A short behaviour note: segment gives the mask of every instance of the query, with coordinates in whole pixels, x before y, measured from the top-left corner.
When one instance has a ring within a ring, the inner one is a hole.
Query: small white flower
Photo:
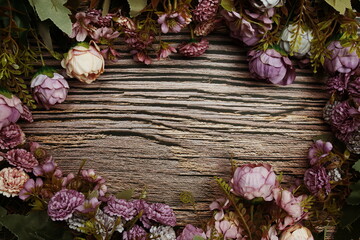
[[[283,0],[253,0],[249,2],[255,7],[261,10],[269,9],[277,6],[281,6],[283,4]]]
[[[150,238],[154,240],[175,240],[176,238],[175,232],[173,228],[169,226],[152,226],[150,229]]]
[[[291,24],[286,28],[284,29],[281,36],[281,40],[280,44],[281,48],[291,55],[293,55],[296,57],[300,58],[304,56],[310,51],[311,43],[311,42],[313,38],[312,31],[308,29],[309,30],[305,30],[302,26],[299,26],[295,24]]]

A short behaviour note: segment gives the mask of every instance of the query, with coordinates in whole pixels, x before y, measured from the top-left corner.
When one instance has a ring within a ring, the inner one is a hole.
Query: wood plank
[[[328,97],[324,89],[323,79],[312,74],[309,70],[297,70],[298,75],[293,85],[284,87],[271,85],[252,79],[249,75],[247,65],[246,49],[220,33],[209,37],[211,45],[207,53],[198,58],[191,59],[175,56],[169,61],[159,61],[150,66],[134,63],[123,45],[116,46],[122,53],[122,58],[117,62],[107,62],[106,71],[99,80],[88,86],[75,80],[69,81],[71,87],[67,101],[49,111],[39,110],[34,111],[35,123],[23,124],[24,130],[34,140],[43,143],[50,151],[66,172],[76,171],[83,159],[89,160],[86,166],[95,169],[108,179],[108,183],[112,191],[130,188],[147,189],[149,200],[164,202],[171,205],[176,211],[180,225],[194,222],[195,214],[192,207],[180,203],[179,198],[180,191],[192,191],[197,201],[197,208],[202,219],[209,215],[208,204],[220,194],[212,176],[230,177],[230,156],[240,162],[267,162],[272,164],[278,173],[282,171],[286,180],[301,176],[306,166],[306,152],[314,136],[330,131],[322,119],[322,109]],[[60,68],[59,63],[47,57],[47,64]],[[176,43],[186,38],[185,34],[176,38]],[[171,34],[168,38],[175,40]]]

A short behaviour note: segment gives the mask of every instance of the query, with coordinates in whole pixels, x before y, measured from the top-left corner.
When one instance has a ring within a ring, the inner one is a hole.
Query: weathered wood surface
[[[249,76],[246,55],[246,49],[233,42],[230,38],[221,34],[215,34],[209,38],[211,45],[206,54],[199,58],[187,59],[174,55],[170,61],[159,61],[150,66],[136,64],[122,46],[116,46],[123,51],[123,58],[116,63],[107,62],[106,71],[99,80],[88,86],[75,80],[69,81],[71,87],[67,101],[49,111],[39,110],[34,112],[35,123],[24,124],[24,130],[31,138],[44,144],[66,171],[76,171],[84,158],[88,160],[86,167],[94,168],[108,179],[108,183],[112,191],[134,188],[140,191],[147,187],[149,200],[164,202],[171,205],[176,211],[179,224],[194,222],[196,218],[192,207],[183,204],[178,200],[181,191],[192,191],[197,201],[197,207],[201,216],[208,216],[208,204],[220,193],[212,176],[230,178],[230,157],[241,162],[270,162],[278,172],[282,171],[288,181],[293,176],[301,176],[306,165],[306,151],[314,136],[328,132],[328,127],[322,122],[322,109],[328,97],[324,90],[323,80],[312,75],[309,70],[297,70],[297,78],[293,85],[284,87],[274,86],[254,80]],[[59,63],[49,59],[48,64],[59,67]],[[183,35],[177,38],[178,42],[187,35]]]

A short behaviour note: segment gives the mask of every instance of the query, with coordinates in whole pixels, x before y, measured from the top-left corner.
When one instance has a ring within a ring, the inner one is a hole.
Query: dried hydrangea
[[[162,224],[164,225],[175,226],[176,224],[176,217],[174,212],[172,208],[169,206],[165,204],[159,203],[154,203],[149,205],[147,209],[145,209],[146,214],[148,218],[149,219]]]
[[[8,149],[13,148],[21,144],[25,143],[25,135],[21,129],[17,124],[11,124],[7,126],[2,128],[0,131],[0,149]]]
[[[176,237],[175,232],[173,228],[169,226],[152,226],[149,231],[150,233],[150,239],[157,240],[176,240]]]
[[[184,42],[177,47],[180,54],[187,57],[196,57],[200,56],[205,53],[209,46],[209,42],[205,39],[203,38],[199,41],[192,41],[188,43]]]
[[[218,10],[219,6],[219,0],[200,0],[198,4],[193,11],[193,17],[195,21],[200,22],[204,22],[210,20],[214,18]]]
[[[147,233],[143,228],[138,225],[136,225],[129,230],[130,231],[125,231],[123,234],[123,240],[145,240],[146,238]]]
[[[314,167],[307,169],[304,175],[304,184],[313,195],[319,195],[324,194],[326,195],[330,193],[331,189],[329,176],[328,176],[325,168],[321,166],[314,166]]]
[[[136,209],[132,203],[123,199],[116,199],[115,197],[111,197],[107,203],[107,206],[104,207],[104,212],[109,215],[112,216],[122,217],[124,220],[128,221],[132,219],[137,213]]]
[[[29,177],[23,170],[9,167],[10,168],[3,168],[0,172],[0,193],[7,197],[13,197],[18,195],[19,193],[23,188],[25,183],[28,181]]]
[[[342,140],[345,140],[348,133],[351,133],[358,129],[360,125],[360,122],[355,116],[360,114],[358,110],[351,106],[350,105],[348,101],[343,101],[345,102],[340,102],[339,104],[335,105],[331,113],[330,119],[330,123],[332,127],[333,127],[343,136],[344,136]]]
[[[17,167],[17,168],[22,169],[27,172],[31,172],[35,166],[36,167],[39,164],[37,160],[33,155],[32,153],[24,149],[12,149],[6,153],[5,157],[10,164]]]
[[[340,73],[330,77],[329,77],[326,83],[327,87],[327,89],[331,95],[333,93],[343,94],[345,93],[348,87],[350,76],[349,74]]]

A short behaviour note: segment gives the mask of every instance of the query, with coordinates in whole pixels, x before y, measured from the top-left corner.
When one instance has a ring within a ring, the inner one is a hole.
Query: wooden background
[[[286,180],[291,181],[294,177],[301,177],[307,164],[306,157],[308,148],[314,136],[328,132],[328,128],[322,120],[322,109],[328,97],[324,89],[324,80],[315,76],[308,70],[297,70],[297,77],[294,84],[285,87],[271,85],[253,79],[249,76],[246,55],[247,50],[224,34],[218,33],[208,37],[211,45],[208,51],[201,57],[189,59],[175,55],[169,60],[155,62],[149,66],[135,63],[124,46],[120,45],[115,46],[123,53],[118,63],[106,62],[106,72],[93,84],[87,85],[74,80],[68,81],[71,87],[67,101],[49,111],[41,110],[34,111],[34,123],[22,125],[26,133],[31,139],[44,144],[66,172],[76,171],[83,159],[88,160],[86,167],[96,169],[98,173],[107,178],[109,188],[113,191],[135,188],[140,192],[146,187],[149,200],[167,203],[175,209],[179,224],[194,223],[196,216],[191,206],[182,204],[178,198],[181,191],[191,191],[197,202],[196,206],[201,217],[209,216],[208,204],[220,194],[212,176],[230,177],[230,157],[242,163],[251,162],[264,162],[271,163],[278,173],[283,172]],[[182,34],[173,39],[177,43],[188,38],[188,34]],[[60,69],[59,63],[48,57],[47,63]]]

